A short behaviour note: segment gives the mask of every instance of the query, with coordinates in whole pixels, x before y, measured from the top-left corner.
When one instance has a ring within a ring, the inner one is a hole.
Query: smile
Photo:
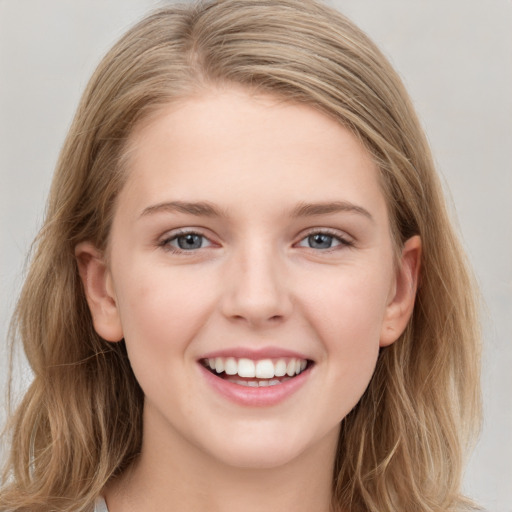
[[[294,358],[263,359],[255,360],[247,358],[223,357],[216,357],[212,358],[205,358],[200,361],[203,366],[212,374],[226,382],[237,385],[252,388],[267,387],[280,385],[298,376],[306,370],[310,368],[313,362],[306,359]]]

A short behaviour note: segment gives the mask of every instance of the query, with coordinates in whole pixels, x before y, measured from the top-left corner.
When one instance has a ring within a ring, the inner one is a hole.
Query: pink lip
[[[297,352],[275,347],[265,347],[254,349],[240,347],[235,348],[219,350],[212,352],[203,355],[200,359],[207,359],[219,357],[224,357],[245,358],[254,360],[286,358],[305,359],[310,359],[305,355]]]
[[[207,382],[214,390],[222,395],[226,398],[240,405],[254,407],[262,407],[276,405],[283,401],[296,392],[305,384],[311,373],[311,368],[307,369],[300,374],[282,383],[273,386],[259,387],[247,387],[219,378],[199,363],[199,368]],[[277,357],[299,357],[297,356],[287,356],[281,355]],[[234,353],[230,352],[231,356]],[[245,354],[244,357],[249,357]]]

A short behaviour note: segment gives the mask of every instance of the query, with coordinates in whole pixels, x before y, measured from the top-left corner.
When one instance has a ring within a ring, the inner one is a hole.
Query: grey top
[[[108,512],[108,509],[105,501],[103,497],[100,496],[96,501],[95,506],[94,512]]]

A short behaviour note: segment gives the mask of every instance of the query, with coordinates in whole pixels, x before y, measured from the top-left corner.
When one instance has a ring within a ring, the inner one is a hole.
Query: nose
[[[282,260],[275,251],[269,250],[262,251],[260,245],[260,249],[247,250],[236,255],[230,261],[224,283],[224,291],[221,303],[223,315],[232,321],[245,323],[254,328],[266,327],[284,321],[292,312],[292,303],[288,280]]]

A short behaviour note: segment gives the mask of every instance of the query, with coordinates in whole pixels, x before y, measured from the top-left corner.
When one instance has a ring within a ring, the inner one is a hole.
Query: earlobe
[[[381,348],[390,345],[398,339],[405,329],[413,311],[417,291],[421,258],[421,240],[419,236],[413,236],[405,242],[396,274],[396,280],[393,294],[387,306],[381,334],[380,344]]]
[[[86,297],[93,321],[94,327],[99,336],[108,341],[115,342],[120,341],[123,337],[123,333],[117,304],[110,274],[102,253],[89,242],[81,242],[75,248],[75,254],[81,279]]]

